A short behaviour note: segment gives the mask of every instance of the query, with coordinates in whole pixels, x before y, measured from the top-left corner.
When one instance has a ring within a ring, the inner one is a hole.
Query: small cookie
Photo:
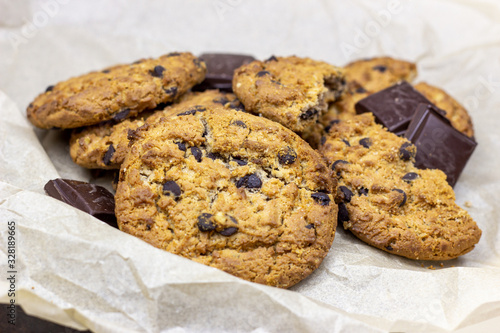
[[[320,150],[328,160],[338,179],[338,188],[336,200],[339,206],[338,221],[363,241],[384,251],[412,259],[429,260],[443,260],[455,258],[472,250],[481,237],[481,231],[467,212],[456,205],[454,192],[448,184],[444,173],[436,169],[417,169],[414,165],[415,147],[408,141],[384,129],[381,125],[375,124],[373,115],[369,112],[333,125],[329,135]]]
[[[439,108],[446,111],[446,116],[451,122],[452,126],[469,137],[473,137],[474,133],[472,121],[466,109],[458,102],[443,90],[428,84],[424,82],[420,82],[413,87],[417,90]]]
[[[188,93],[183,95],[178,102],[161,110],[153,112],[143,112],[137,117],[118,122],[110,121],[92,126],[77,129],[73,130],[70,140],[70,153],[71,157],[75,163],[83,167],[93,169],[97,168],[102,169],[119,169],[129,149],[129,136],[133,131],[147,123],[152,123],[161,117],[165,117],[178,111],[197,106],[204,106],[215,103],[238,109],[242,108],[239,102],[233,94],[222,93],[217,90],[208,90],[204,92]]]
[[[347,119],[357,114],[356,113],[354,106],[360,100],[374,93],[389,87],[402,80],[411,81],[416,76],[417,72],[416,65],[413,63],[388,57],[378,57],[369,59],[354,61],[343,67],[347,88],[340,100],[330,106],[327,112],[321,116],[318,123],[302,134],[302,137],[314,147],[319,146],[320,139],[331,126],[335,122],[339,119]]]
[[[136,139],[121,168],[116,197],[116,211],[119,228],[157,247],[224,271],[250,281],[285,288],[290,287],[306,277],[317,268],[329,250],[333,240],[336,226],[337,208],[333,200],[336,183],[322,157],[294,133],[280,125],[265,118],[216,106],[208,106],[195,112],[188,109],[137,130],[135,134]]]
[[[206,69],[205,64],[189,53],[171,53],[155,59],[144,59],[129,65],[120,65],[70,79],[50,87],[30,104],[27,110],[28,119],[36,126],[44,129],[57,128],[65,129],[91,125],[111,119],[123,119],[134,116],[147,109],[155,109],[158,104],[170,102],[187,91],[193,86],[204,80]]]
[[[328,104],[338,99],[344,90],[344,80],[340,69],[324,62],[312,60],[308,58],[290,57],[273,57],[265,61],[255,61],[236,69],[233,80],[233,91],[241,101],[247,111],[260,115],[277,122],[294,131],[301,132],[314,124],[317,120],[328,108]]]

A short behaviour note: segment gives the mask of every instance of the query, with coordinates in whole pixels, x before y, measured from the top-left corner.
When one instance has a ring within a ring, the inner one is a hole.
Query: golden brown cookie
[[[214,103],[224,105],[230,108],[242,108],[239,102],[233,94],[219,92],[218,90],[208,90],[204,92],[190,92],[182,96],[176,103],[159,110],[152,112],[143,112],[139,116],[118,122],[110,121],[91,126],[73,130],[70,140],[70,153],[71,157],[75,163],[83,167],[93,169],[97,168],[102,169],[119,169],[129,149],[129,135],[137,128],[147,123],[153,123],[158,119],[175,113],[180,110],[197,106],[204,106],[214,104]]]
[[[466,109],[458,102],[443,90],[424,82],[420,82],[413,87],[439,108],[446,111],[446,116],[451,122],[452,126],[469,137],[473,137],[474,133],[472,121]]]
[[[329,250],[335,235],[337,211],[332,195],[336,190],[336,182],[321,156],[294,133],[280,125],[265,118],[216,106],[208,106],[202,110],[187,109],[136,130],[136,139],[122,165],[116,196],[116,213],[120,229],[140,238],[157,247],[224,271],[249,281],[285,288],[290,287],[306,277],[317,268]]]
[[[290,57],[272,57],[265,61],[255,61],[236,69],[233,81],[233,91],[241,101],[247,111],[260,115],[277,122],[294,131],[301,132],[314,124],[317,120],[328,109],[328,104],[338,99],[344,90],[344,80],[340,69],[327,63],[310,59],[292,56]]]
[[[91,125],[111,119],[123,119],[135,116],[144,110],[156,108],[158,104],[170,102],[187,91],[193,86],[204,80],[206,69],[205,64],[189,53],[171,53],[155,59],[144,59],[131,64],[114,66],[98,72],[93,72],[61,82],[48,88],[31,103],[27,110],[28,119],[36,126],[44,129],[57,128],[65,129]]]
[[[415,147],[407,140],[389,132],[380,125],[375,124],[372,113],[365,113],[333,125],[324,145],[320,149],[338,178],[338,188],[336,200],[339,206],[338,221],[363,241],[384,251],[412,259],[431,260],[443,260],[455,258],[472,250],[481,237],[481,231],[467,212],[456,205],[454,192],[447,182],[445,174],[441,170],[417,169],[414,165]]]

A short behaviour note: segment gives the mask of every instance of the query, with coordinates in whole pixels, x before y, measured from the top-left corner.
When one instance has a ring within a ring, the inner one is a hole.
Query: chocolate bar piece
[[[415,165],[419,168],[440,169],[446,174],[448,183],[453,187],[458,179],[467,162],[477,145],[475,141],[452,127],[448,120],[440,114],[439,109],[432,105],[426,104],[420,104],[417,108],[413,119],[410,123],[404,136],[413,143],[417,148],[416,161]]]
[[[410,84],[405,81],[401,81],[393,86],[373,94],[359,101],[355,106],[357,114],[368,112],[372,112],[376,119],[376,121],[386,127],[390,132],[401,132],[405,130],[413,117],[416,109],[420,103],[431,104],[425,97],[413,88]]]
[[[207,72],[205,80],[200,84],[194,87],[193,90],[198,91],[203,91],[209,89],[217,89],[228,92],[232,92],[232,82],[234,70],[243,65],[251,62],[255,60],[253,56],[246,55],[219,53],[203,53],[199,58],[205,62],[207,66]]]
[[[46,183],[44,187],[45,192],[50,196],[64,202],[89,214],[105,222],[114,227],[118,228],[114,209],[115,211],[115,204],[113,194],[103,187],[97,185],[79,181],[57,178]]]

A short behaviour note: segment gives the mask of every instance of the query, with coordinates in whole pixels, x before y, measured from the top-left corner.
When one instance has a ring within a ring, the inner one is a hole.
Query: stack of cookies
[[[380,120],[376,110],[357,110],[360,103],[417,76],[414,64],[385,57],[354,62],[343,68],[307,58],[274,56],[262,62],[249,56],[206,54],[198,58],[189,53],[171,53],[156,59],[144,59],[128,65],[119,65],[68,80],[49,87],[30,104],[27,111],[28,118],[35,126],[46,129],[71,129],[70,154],[75,163],[87,169],[119,169],[113,208],[119,229],[164,250],[222,270],[246,280],[288,289],[317,269],[332,246],[338,221],[364,242],[391,253],[413,259],[441,260],[454,258],[471,251],[482,233],[469,215],[455,204],[454,193],[443,171],[415,166],[419,150],[405,137],[415,125],[407,125],[402,133],[391,132]],[[423,114],[443,118],[447,130],[473,140],[472,124],[464,108],[440,89],[421,82],[414,91],[430,103]],[[48,193],[72,204],[65,190],[76,191],[75,182],[59,180],[46,187]],[[100,201],[80,193],[78,201]]]

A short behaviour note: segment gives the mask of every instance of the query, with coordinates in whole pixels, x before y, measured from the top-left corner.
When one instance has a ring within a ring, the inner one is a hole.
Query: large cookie
[[[472,121],[466,109],[462,105],[443,90],[428,84],[424,82],[420,82],[413,87],[439,108],[446,111],[446,116],[450,121],[452,126],[459,131],[470,137],[474,137],[474,133]]]
[[[329,135],[320,150],[328,160],[338,179],[338,190],[336,200],[339,206],[338,220],[357,237],[369,244],[387,252],[413,259],[432,260],[443,260],[455,258],[472,250],[481,237],[481,231],[467,212],[456,205],[454,192],[447,182],[445,174],[441,170],[417,169],[414,165],[415,147],[407,140],[385,130],[381,125],[375,124],[373,115],[369,112],[333,125]]]
[[[172,101],[179,96],[204,79],[206,68],[205,64],[189,53],[171,53],[155,59],[145,59],[131,64],[114,66],[98,72],[93,72],[61,82],[48,88],[31,103],[27,110],[28,119],[36,126],[44,129],[57,128],[73,128],[91,125],[114,118],[121,119],[134,116],[147,109],[154,109],[159,104]]]
[[[73,130],[70,140],[70,153],[71,157],[75,163],[83,167],[93,169],[97,168],[102,169],[119,169],[129,149],[129,136],[138,128],[148,123],[153,123],[158,119],[175,113],[180,110],[197,106],[201,107],[214,104],[227,105],[227,107],[240,109],[241,105],[233,94],[219,92],[218,90],[208,90],[204,92],[190,92],[183,95],[176,103],[159,110],[152,112],[143,112],[137,117],[123,120],[119,122],[109,121],[88,127],[80,128]]]
[[[294,131],[301,132],[313,125],[322,114],[327,110],[329,103],[333,102],[339,98],[344,89],[344,80],[340,69],[324,62],[293,56],[289,57],[272,57],[265,61],[255,61],[236,69],[233,80],[233,91],[241,101],[247,111],[260,115],[277,122]]]
[[[264,118],[215,106],[208,106],[204,109],[187,109],[136,131],[136,138],[121,168],[116,197],[116,213],[120,229],[140,238],[157,247],[207,265],[218,268],[241,278],[258,283],[287,288],[302,280],[318,267],[331,246],[336,228],[337,206],[332,199],[337,185],[322,157],[294,133],[279,124]]]

